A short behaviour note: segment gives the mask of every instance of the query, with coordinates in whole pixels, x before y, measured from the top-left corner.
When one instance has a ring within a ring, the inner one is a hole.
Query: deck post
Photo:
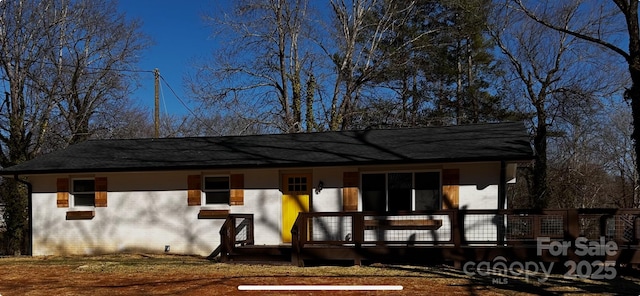
[[[254,228],[253,213],[250,217],[250,223],[249,221],[251,227],[248,227],[247,230],[247,240],[246,244],[249,245],[254,245],[255,243],[254,232]],[[244,220],[245,223],[248,220]]]
[[[360,248],[364,241],[364,214],[362,213],[354,213],[352,214],[353,220],[353,240],[356,247],[356,248]]]
[[[566,209],[567,230],[565,239],[571,241],[573,241],[580,236],[580,223],[578,209]]]
[[[355,253],[354,260],[354,265],[362,265],[362,251],[361,247],[364,242],[364,229],[365,231],[364,222],[364,217],[365,217],[363,213],[359,212],[360,213],[353,213],[352,215],[353,227],[352,232],[353,230],[354,252]]]
[[[304,260],[302,257],[302,250],[306,241],[307,234],[306,232],[307,226],[307,219],[304,212],[300,212],[296,220],[293,225],[291,232],[292,238],[291,245],[292,243],[291,263],[299,267],[304,267]]]
[[[506,168],[506,163],[503,159],[500,163],[500,180],[498,186],[498,203],[497,207],[498,213],[496,214],[502,218],[496,220],[501,222],[501,224],[497,226],[497,245],[504,246],[505,242],[505,215],[500,212],[500,210],[504,210],[506,207],[507,191]]]
[[[507,188],[506,190],[507,185],[506,174],[506,163],[503,159],[500,163],[500,180],[498,186],[498,201],[497,208],[498,210],[502,210],[506,208]]]
[[[580,236],[580,224],[579,213],[578,209],[566,209],[566,216],[567,226],[565,236],[565,240],[573,242]],[[581,258],[575,254],[575,245],[574,248],[570,249],[568,256],[568,260],[572,260],[575,262],[580,262]]]
[[[454,247],[453,250],[454,258],[454,268],[461,269],[463,262],[460,261],[461,256],[463,253],[462,244],[464,228],[463,224],[464,219],[464,215],[461,214],[459,209],[455,209],[451,211],[450,217],[452,225],[452,239]]]
[[[235,220],[233,216],[228,216],[223,225],[220,231],[221,241],[220,239],[221,247],[220,258],[222,262],[229,262],[229,255],[232,251],[232,249],[235,243],[235,233],[233,225],[235,225]]]

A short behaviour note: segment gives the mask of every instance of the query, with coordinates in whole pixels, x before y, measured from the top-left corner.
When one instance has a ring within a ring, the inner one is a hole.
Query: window
[[[204,184],[203,189],[205,202],[204,203],[205,205],[218,204],[229,204],[230,200],[230,191],[229,176],[206,176],[202,179]]]
[[[287,180],[287,192],[290,193],[298,193],[305,194],[308,192],[307,177],[288,177]]]
[[[71,193],[74,197],[72,199],[74,207],[80,207],[84,206],[95,207],[95,179],[72,179],[72,188]]]
[[[392,212],[401,211],[408,211],[433,210],[441,208],[440,189],[440,172],[401,172],[397,173],[388,173],[362,174],[362,185],[363,211],[374,211],[381,212],[388,211]]]
[[[363,211],[373,211],[382,212],[386,211],[386,186],[385,182],[386,178],[385,174],[362,174],[362,185],[363,207]]]
[[[432,210],[441,209],[440,192],[440,174],[437,172],[424,172],[422,173],[415,173],[415,206],[414,210]]]
[[[388,195],[387,202],[389,211],[412,211],[412,173],[390,173],[386,176],[388,181],[387,186]]]

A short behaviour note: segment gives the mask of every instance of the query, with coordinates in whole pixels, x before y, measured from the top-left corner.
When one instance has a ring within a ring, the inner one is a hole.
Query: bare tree
[[[1,158],[3,166],[16,164],[31,158],[43,141],[42,131],[46,129],[46,123],[53,104],[45,99],[37,90],[37,85],[34,81],[38,74],[43,74],[41,59],[51,47],[51,40],[48,40],[46,31],[40,28],[57,25],[58,19],[50,19],[52,1],[44,1],[37,4],[33,2],[4,1],[0,3],[0,60],[2,72],[2,80],[5,91],[1,115],[1,128],[0,139],[3,144]],[[33,69],[39,70],[32,74]],[[32,32],[27,34],[23,32]]]
[[[548,138],[555,132],[552,128],[567,113],[562,111],[568,108],[590,108],[599,94],[609,92],[610,80],[604,75],[599,75],[600,65],[584,62],[588,58],[600,53],[586,50],[578,38],[563,32],[552,34],[542,26],[532,21],[509,5],[497,6],[491,33],[505,57],[506,62],[509,66],[513,84],[511,90],[516,100],[514,105],[526,114],[532,114],[531,123],[533,130],[533,141],[535,153],[535,162],[532,169],[532,179],[529,185],[531,198],[530,207],[545,208],[550,195],[547,182],[548,156]],[[554,15],[554,23],[569,25],[572,17],[577,11],[577,7],[570,7],[560,13]]]
[[[234,13],[210,17],[214,24],[223,29],[217,33],[227,38],[227,43],[220,52],[216,53],[210,61],[198,66],[196,75],[188,78],[188,84],[195,97],[212,105],[215,109],[228,111],[228,115],[249,119],[247,115],[256,113],[269,114],[270,119],[261,122],[284,132],[298,132],[304,130],[305,122],[308,130],[315,123],[309,122],[313,113],[313,90],[305,95],[305,87],[313,78],[305,73],[312,73],[312,66],[313,55],[310,49],[311,21],[309,3],[305,0],[261,0],[259,1],[238,1],[234,8]]]
[[[335,47],[330,47],[324,44],[323,49],[333,62],[335,74],[335,82],[332,90],[329,94],[330,102],[328,118],[330,130],[347,129],[352,127],[356,119],[356,113],[361,103],[362,88],[380,74],[386,62],[393,60],[394,56],[406,53],[405,49],[414,41],[430,33],[427,31],[417,35],[412,39],[381,51],[382,44],[387,40],[388,36],[409,19],[416,8],[414,2],[400,1],[354,0],[349,2],[332,0],[331,4],[334,20],[335,34]]]
[[[5,90],[5,98],[0,107],[0,166],[5,167],[26,161],[43,152],[43,147],[54,150],[58,143],[67,144],[88,138],[91,131],[92,116],[107,101],[121,98],[126,91],[128,79],[120,69],[129,69],[141,49],[146,45],[145,40],[138,32],[139,24],[125,20],[123,15],[116,13],[116,5],[112,2],[88,0],[45,0],[41,1],[0,1],[0,81]],[[4,179],[2,185],[6,204],[5,219],[9,236],[7,249],[11,252],[19,252],[25,237],[27,212],[25,190],[9,179]],[[55,136],[65,136],[65,141],[54,140]]]
[[[5,90],[5,98],[1,106],[0,119],[0,140],[1,144],[0,163],[3,167],[14,165],[33,158],[43,143],[51,108],[53,104],[37,90],[36,76],[43,73],[41,61],[47,50],[51,48],[51,41],[47,37],[45,28],[57,25],[58,18],[51,18],[53,1],[45,1],[38,3],[30,1],[2,1],[0,5],[0,62],[2,83]],[[21,253],[22,243],[26,235],[27,204],[23,189],[15,182],[4,180],[1,189],[6,207],[4,214],[7,229],[6,250],[11,253]],[[33,73],[33,69],[38,69],[37,73]]]
[[[94,114],[107,105],[109,101],[123,100],[132,87],[130,80],[121,70],[128,70],[137,60],[139,52],[148,45],[145,36],[140,33],[140,23],[123,20],[124,16],[117,12],[115,3],[108,1],[77,1],[62,9],[65,18],[61,26],[50,38],[57,40],[53,51],[55,55],[48,55],[52,70],[58,73],[49,89],[50,95],[56,103],[56,109],[67,124],[68,135],[63,140],[70,145],[89,139],[99,126],[92,126],[91,121]]]
[[[613,183],[612,178],[599,151],[603,129],[599,127],[606,122],[606,109],[594,99],[583,99],[591,94],[580,94],[580,98],[575,100],[562,98],[571,103],[561,106],[556,112],[561,114],[556,119],[553,126],[554,134],[549,139],[549,148],[548,185],[551,189],[548,195],[548,206],[554,208],[591,208],[611,205],[619,198],[612,194]],[[590,102],[593,107],[578,105],[582,102]]]
[[[150,110],[131,101],[126,99],[119,99],[105,102],[100,105],[98,109],[91,117],[91,139],[120,139],[143,138],[149,138],[154,137],[154,124],[152,120]]]
[[[623,59],[626,64],[631,81],[631,85],[626,91],[624,96],[630,103],[633,121],[633,130],[631,137],[634,142],[635,155],[640,155],[640,103],[640,29],[638,15],[638,1],[634,0],[588,1],[562,1],[550,6],[551,2],[546,2],[544,6],[521,0],[513,0],[514,4],[530,18],[540,24],[555,31],[569,35],[606,50],[613,55]],[[559,22],[553,15],[559,13],[563,13],[569,8],[574,9],[577,13],[573,14],[566,22]],[[635,161],[636,171],[640,170],[640,160],[636,157]],[[638,199],[638,183],[634,184],[636,200]],[[629,49],[623,49],[626,44]]]
[[[631,136],[633,128],[631,124],[633,120],[631,116],[631,110],[626,106],[617,104],[608,111],[607,119],[603,124],[599,125],[600,134],[599,138],[594,139],[597,149],[599,159],[604,165],[608,173],[616,178],[611,182],[616,186],[613,191],[611,199],[617,207],[630,208],[635,208],[640,206],[640,199],[638,199],[638,190],[637,185],[639,176],[635,166],[637,156],[634,151],[634,146]]]

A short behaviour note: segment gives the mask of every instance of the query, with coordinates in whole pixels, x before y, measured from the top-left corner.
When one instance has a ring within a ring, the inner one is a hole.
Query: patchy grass
[[[12,295],[209,295],[232,294],[253,295],[274,295],[283,293],[237,291],[239,285],[403,285],[404,291],[378,292],[387,295],[529,295],[552,294],[558,295],[621,294],[638,295],[640,291],[640,281],[637,277],[621,275],[610,281],[598,281],[582,279],[565,279],[560,275],[554,275],[545,282],[539,282],[534,275],[527,279],[523,277],[488,277],[469,276],[460,271],[447,266],[429,266],[380,265],[340,267],[336,266],[299,267],[284,265],[255,265],[218,263],[194,256],[127,254],[129,255],[52,257],[15,257],[0,258],[0,295]],[[330,295],[351,295],[358,292],[319,291],[313,294]],[[495,278],[500,279],[501,283],[494,282]],[[290,291],[289,295],[298,295]]]

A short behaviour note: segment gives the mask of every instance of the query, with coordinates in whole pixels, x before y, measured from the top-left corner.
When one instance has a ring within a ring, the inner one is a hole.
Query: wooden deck
[[[255,246],[253,236],[253,214],[230,214],[220,232],[221,236],[220,257],[222,261],[269,261],[290,262],[301,267],[310,262],[345,262],[349,264],[359,264],[376,262],[425,264],[444,263],[460,267],[466,261],[491,261],[502,256],[508,261],[564,262],[568,260],[615,261],[618,266],[640,264],[640,209],[567,209],[538,211],[528,210],[446,210],[426,212],[386,213],[343,212],[337,213],[300,213],[292,229],[292,244],[276,246]],[[596,247],[612,241],[617,249],[606,254]],[[558,254],[559,246],[568,245],[566,253]],[[587,255],[579,256],[582,251],[589,251]]]

